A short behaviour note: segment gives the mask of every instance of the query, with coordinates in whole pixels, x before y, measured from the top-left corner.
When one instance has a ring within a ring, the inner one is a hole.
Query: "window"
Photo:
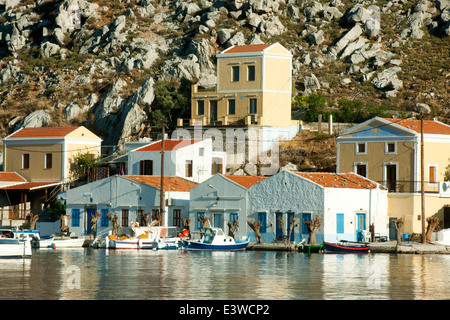
[[[80,209],[72,209],[72,227],[79,227],[80,225]]]
[[[199,148],[199,156],[202,156],[200,157],[204,156],[204,152],[205,148],[201,147],[203,148]]]
[[[355,170],[358,175],[365,177],[367,177],[367,164],[363,163],[357,163],[355,166]]]
[[[437,166],[435,165],[429,165],[429,183],[437,183]]]
[[[108,211],[108,209],[101,209],[101,227],[108,227],[109,225],[109,221],[107,217]]]
[[[205,216],[205,212],[197,212],[197,220],[196,218],[197,224],[197,229],[201,229],[202,227],[201,222],[199,218],[203,218]]]
[[[253,65],[249,66],[248,67],[248,81],[255,81],[255,66]]]
[[[128,227],[129,210],[127,209],[122,209],[121,220],[121,226],[124,227]]]
[[[232,69],[232,82],[238,82],[239,80],[239,66],[233,66]]]
[[[235,114],[235,101],[234,99],[230,99],[229,101],[228,99],[228,114],[233,115]]]
[[[340,214],[336,214],[336,233],[339,234],[343,234],[344,232],[344,214],[338,213]]]
[[[211,172],[212,174],[221,173],[222,173],[223,167],[223,159],[221,158],[217,158],[213,157],[212,159],[212,163]]]
[[[396,143],[394,142],[386,142],[385,145],[385,153],[388,154],[396,154]]]
[[[261,222],[262,226],[260,229],[260,233],[266,233],[267,231],[267,213],[265,212],[259,212],[258,215],[258,221]]]
[[[366,143],[362,142],[364,143],[357,143],[356,146],[356,154],[366,154]]]
[[[51,153],[47,153],[46,155],[45,153],[45,169],[51,169],[52,167],[52,155]]]
[[[154,221],[159,220],[159,210],[157,209],[152,209],[152,214],[151,218],[153,222]]]
[[[302,216],[302,234],[308,234],[307,224],[306,226],[305,222],[310,221],[311,221],[311,215],[312,217],[311,213],[303,213]]]
[[[153,175],[153,160],[141,160],[140,163],[140,175]]]
[[[173,226],[180,227],[181,227],[181,210],[179,209],[174,209],[173,212]]]
[[[230,213],[229,219],[232,223],[234,227],[235,226],[237,221],[238,221],[238,213]]]
[[[186,160],[185,175],[185,177],[192,177],[193,175],[193,165],[192,160]]]
[[[250,99],[250,113],[252,114],[256,114],[257,112],[257,99]]]
[[[204,100],[198,100],[197,103],[197,115],[204,115]]]
[[[29,154],[23,154],[22,157],[22,169],[29,169]]]

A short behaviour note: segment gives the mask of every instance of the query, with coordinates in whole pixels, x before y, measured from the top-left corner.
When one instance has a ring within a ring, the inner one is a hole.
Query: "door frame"
[[[275,231],[275,240],[281,241],[285,240],[283,238],[283,234],[284,230],[282,229],[280,224],[278,220],[278,218],[280,215],[282,219],[283,217],[283,212],[275,212],[275,222],[276,226]]]

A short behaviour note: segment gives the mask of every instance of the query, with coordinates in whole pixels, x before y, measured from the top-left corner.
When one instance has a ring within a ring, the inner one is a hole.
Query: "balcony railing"
[[[398,181],[375,181],[384,186],[389,192],[396,193],[421,193],[421,181],[406,181],[402,180],[402,181],[396,180]],[[439,193],[440,191],[438,182],[424,181],[424,191],[427,193]]]
[[[218,117],[216,120],[212,121],[207,117],[205,116],[197,118],[188,118],[190,119],[182,118],[177,118],[177,127],[201,125],[206,126],[242,126],[253,125],[262,123],[262,117],[256,114],[252,114],[243,117],[241,116],[226,116]]]

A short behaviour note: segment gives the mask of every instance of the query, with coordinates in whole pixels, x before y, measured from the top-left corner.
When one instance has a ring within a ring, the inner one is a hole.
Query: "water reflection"
[[[332,254],[305,254],[281,252],[190,252],[179,251],[122,250],[65,249],[49,250],[41,249],[33,252],[33,258],[26,260],[0,260],[0,280],[1,288],[0,299],[208,299],[434,299],[450,299],[450,279],[445,275],[450,266],[450,257],[446,255]]]

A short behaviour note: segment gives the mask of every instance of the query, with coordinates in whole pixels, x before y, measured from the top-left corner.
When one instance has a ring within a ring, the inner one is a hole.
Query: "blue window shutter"
[[[72,209],[72,227],[79,227],[80,225],[80,209]]]
[[[201,222],[198,218],[201,217],[203,217],[205,214],[205,212],[197,212],[197,224],[197,229],[201,229],[201,227],[202,229]]]
[[[234,226],[235,224],[238,219],[238,213],[230,213],[230,220],[233,224]]]
[[[339,234],[343,234],[344,232],[344,214],[336,214],[336,225],[337,227],[336,232]]]

